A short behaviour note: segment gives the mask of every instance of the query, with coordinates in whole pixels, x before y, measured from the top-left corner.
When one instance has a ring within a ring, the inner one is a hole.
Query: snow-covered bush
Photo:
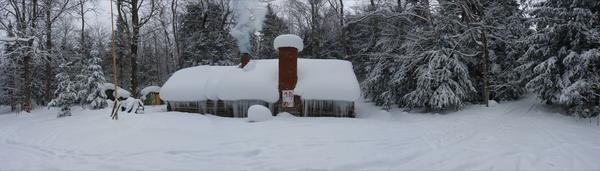
[[[248,110],[248,122],[258,122],[270,120],[273,117],[271,112],[267,107],[260,105],[252,105]]]
[[[130,97],[125,100],[120,102],[121,110],[125,112],[130,113],[143,114],[144,112],[144,107],[143,102],[139,99],[138,99]]]

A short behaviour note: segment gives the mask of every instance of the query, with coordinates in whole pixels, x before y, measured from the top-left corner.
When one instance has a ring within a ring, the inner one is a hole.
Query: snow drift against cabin
[[[200,66],[187,68],[176,72],[162,87],[160,93],[161,98],[170,101],[190,101],[217,100],[262,100],[268,102],[275,102],[279,99],[278,86],[278,63],[276,59],[271,59],[267,60],[255,60],[251,61],[248,67],[241,69],[236,66]],[[298,82],[295,89],[295,94],[307,100],[329,100],[356,101],[360,96],[360,91],[359,84],[353,71],[351,62],[340,60],[298,59]]]

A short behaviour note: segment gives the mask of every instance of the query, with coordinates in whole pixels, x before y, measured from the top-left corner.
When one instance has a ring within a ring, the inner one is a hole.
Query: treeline
[[[351,18],[348,26],[351,49],[358,50],[348,55],[364,78],[362,84],[366,98],[373,100],[377,104],[388,108],[393,105],[410,109],[417,108],[433,111],[461,109],[466,103],[480,103],[487,104],[489,100],[505,101],[518,99],[531,90],[545,103],[560,105],[566,108],[570,114],[582,117],[598,116],[600,109],[600,55],[599,51],[600,11],[600,2],[596,1],[549,0],[531,3],[527,1],[505,0],[439,0],[435,6],[426,0],[414,0],[382,5],[374,4],[363,12]]]
[[[358,6],[350,7],[345,0],[285,0],[267,6],[262,30],[252,36],[252,58],[277,58],[271,42],[278,35],[288,33],[297,34],[304,39],[306,49],[299,55],[304,58],[342,59],[351,61],[360,80],[365,98],[385,108],[398,107],[431,111],[460,110],[467,103],[488,103],[488,100],[504,101],[519,99],[532,90],[544,103],[564,106],[572,114],[583,117],[596,116],[600,110],[600,51],[600,2],[593,0],[549,0],[540,2],[521,0],[369,0]],[[45,105],[60,94],[60,81],[54,76],[66,72],[75,83],[91,76],[76,76],[91,72],[89,68],[99,62],[107,81],[112,79],[111,32],[104,27],[91,25],[84,17],[94,12],[93,4],[108,3],[104,1],[66,0],[0,0],[2,28],[8,35],[3,42],[0,83],[0,105],[17,106],[24,102],[34,101]],[[152,85],[161,85],[173,72],[185,67],[200,65],[234,65],[238,63],[240,53],[230,32],[236,21],[236,7],[230,5],[233,0],[198,0],[194,1],[174,0],[114,0],[115,28],[118,85],[131,91],[137,97],[141,88]]]

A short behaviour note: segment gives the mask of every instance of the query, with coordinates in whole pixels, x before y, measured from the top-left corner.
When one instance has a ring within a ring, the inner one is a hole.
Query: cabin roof
[[[163,86],[160,91],[160,95],[162,99],[170,101],[192,101],[215,100],[262,100],[268,102],[275,102],[279,99],[278,86],[278,59],[269,59],[267,60],[253,60],[242,69],[235,66],[199,66],[181,69],[173,74]],[[356,101],[360,96],[360,87],[350,62],[343,60],[309,59],[298,59],[298,82],[293,94],[299,95],[306,100],[325,100]]]
[[[142,96],[145,96],[149,94],[150,93],[159,93],[161,88],[162,87],[156,86],[149,86],[144,88],[140,91],[140,92]]]

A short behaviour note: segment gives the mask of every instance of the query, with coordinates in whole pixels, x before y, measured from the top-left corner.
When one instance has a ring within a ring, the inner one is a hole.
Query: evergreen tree
[[[600,49],[600,20],[599,16],[600,2],[593,0],[548,0],[536,4],[530,14],[534,17],[530,20],[536,25],[536,32],[527,38],[526,42],[530,47],[520,60],[524,64],[519,68],[528,74],[527,87],[533,90],[543,102],[549,104],[558,103],[568,108],[570,113],[583,117],[598,115],[599,94],[600,91],[597,86],[600,81]]]
[[[181,42],[187,42],[182,45],[183,52],[180,57],[179,62],[181,67],[186,67],[200,65],[231,65],[240,58],[233,54],[235,47],[235,43],[233,37],[231,37],[225,20],[229,19],[229,14],[222,6],[210,0],[208,3],[191,3],[186,6],[186,12],[181,16],[179,32],[179,37],[182,39]]]
[[[107,97],[104,91],[103,85],[106,82],[102,68],[99,64],[102,60],[98,57],[98,53],[92,50],[91,57],[87,62],[87,66],[83,69],[82,73],[85,73],[86,78],[83,83],[83,89],[78,92],[83,99],[82,100],[85,105],[89,105],[93,109],[101,109],[107,107],[108,105],[106,101]]]
[[[55,97],[49,104],[49,106],[56,106],[61,108],[60,112],[58,113],[57,117],[62,117],[71,116],[71,107],[76,103],[77,97],[74,82],[72,81],[71,70],[71,62],[63,64],[60,65],[60,73],[56,75],[58,83],[57,91],[56,89],[55,93]]]
[[[489,38],[490,72],[491,81],[490,79],[491,99],[500,100],[514,100],[526,93],[526,88],[521,79],[523,73],[514,69],[519,65],[517,61],[525,52],[528,45],[521,40],[531,33],[530,26],[526,23],[526,19],[523,14],[523,10],[519,9],[519,4],[514,0],[492,0],[484,1],[485,15],[483,22],[489,32]]]
[[[445,110],[451,108],[461,109],[465,102],[469,101],[477,91],[474,86],[473,79],[469,71],[469,61],[473,59],[472,51],[467,44],[464,37],[461,37],[462,25],[458,24],[460,19],[448,9],[442,9],[439,15],[432,16],[432,25],[421,30],[417,30],[422,38],[412,42],[407,42],[406,46],[407,56],[410,56],[410,61],[405,62],[403,67],[410,73],[406,76],[415,76],[408,79],[416,82],[411,92],[403,96],[404,106],[411,108],[425,108],[431,110]]]
[[[274,49],[273,44],[274,39],[278,36],[289,32],[289,29],[283,19],[277,16],[272,7],[270,3],[267,6],[267,12],[265,16],[265,20],[264,21],[262,30],[260,32],[261,34],[259,44],[258,46],[259,48],[256,54],[258,58],[277,58],[277,51]]]

